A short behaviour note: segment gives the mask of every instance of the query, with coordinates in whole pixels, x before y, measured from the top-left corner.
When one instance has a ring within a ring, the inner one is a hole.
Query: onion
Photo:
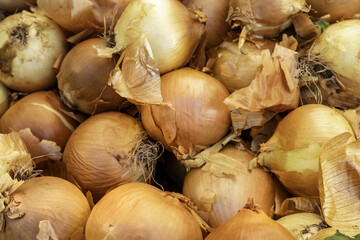
[[[162,76],[161,81],[161,88],[163,100],[166,104],[156,105],[147,105],[141,106],[140,112],[142,121],[147,132],[150,136],[159,141],[169,150],[173,152],[179,159],[184,159],[195,154],[220,140],[227,132],[230,126],[230,113],[223,101],[229,94],[225,87],[218,81],[214,78],[202,72],[188,68],[183,68],[171,72]]]
[[[213,71],[213,76],[223,83],[230,93],[238,89],[243,88],[248,86],[252,80],[254,80],[259,68],[260,68],[263,62],[262,50],[268,49],[272,52],[276,43],[268,40],[255,42],[245,41],[243,46],[240,51],[238,44],[230,42],[224,41],[217,49],[217,57],[212,69]]]
[[[46,17],[33,13],[23,11],[23,12],[11,15],[0,22],[0,80],[8,87],[17,91],[30,92],[49,89],[55,85],[56,81],[56,72],[54,65],[58,57],[65,54],[67,50],[67,45],[64,33],[56,24]]]
[[[161,74],[168,72],[181,67],[186,64],[191,57],[197,46],[204,31],[204,25],[200,23],[196,15],[191,12],[182,4],[176,0],[133,0],[124,11],[116,24],[114,29],[115,35],[116,49],[122,50],[142,36],[144,36],[150,44],[154,58]]]
[[[35,5],[36,5],[36,0],[1,0],[0,3],[0,8],[5,10],[8,12],[13,13],[18,12],[22,10],[26,10],[30,8],[30,6]]]
[[[145,132],[140,122],[129,115],[117,112],[105,112],[93,116],[86,120],[74,131],[69,140],[64,151],[63,160],[67,169],[84,191],[91,191],[95,202],[99,200],[107,191],[121,184],[134,181],[147,181],[151,180],[155,165],[157,156],[158,145],[154,145],[149,142],[145,141]]]
[[[7,89],[5,85],[3,85],[0,81],[0,118],[9,107],[10,103],[10,93],[8,89]]]
[[[63,61],[57,76],[58,82],[58,87],[63,101],[70,107],[87,114],[91,114],[119,109],[125,99],[120,97],[107,83],[109,77],[111,72],[115,66],[116,62],[115,58],[107,58],[99,57],[97,53],[97,48],[105,48],[105,41],[100,38],[92,38],[84,41],[76,45],[68,52]]]
[[[256,168],[250,173],[248,170],[248,165],[253,158],[252,154],[244,150],[240,150],[232,145],[228,145],[217,154],[211,157],[213,163],[218,164],[225,163],[220,167],[220,171],[225,171],[225,168],[230,166],[238,171],[234,174],[222,174],[208,163],[199,168],[190,170],[185,177],[183,188],[183,194],[191,199],[195,203],[198,208],[198,213],[210,226],[215,228],[224,223],[234,216],[241,207],[245,205],[249,197],[254,198],[262,207],[267,215],[270,215],[271,210],[275,202],[275,182],[271,175],[266,172],[261,168]],[[224,163],[227,159],[232,162]]]
[[[327,238],[328,237],[332,236],[337,233],[336,229],[335,229],[331,227],[330,228],[326,228],[321,230],[316,234],[310,237],[309,240],[323,240]]]
[[[294,213],[296,214],[291,214],[281,218],[276,221],[288,230],[289,230],[294,237],[299,240],[307,239],[311,237],[311,236],[315,234],[323,228],[322,226],[323,220],[320,215],[312,213]]]
[[[359,13],[360,13],[360,2],[357,0],[333,0],[329,1],[327,0],[306,0],[307,2],[311,7],[309,14],[318,18],[322,17],[326,19],[328,21],[333,23],[333,22],[347,18],[353,17],[354,14]]]
[[[308,11],[305,0],[268,0],[264,1],[250,0],[230,0],[230,9],[228,18],[233,28],[239,26],[243,27],[246,26],[252,33],[267,37],[273,37],[277,36],[285,29],[291,25],[291,16],[301,11]]]
[[[296,108],[280,121],[272,137],[264,144],[260,148],[261,153],[257,158],[258,163],[269,168],[274,173],[289,192],[296,196],[319,196],[318,185],[318,170],[320,149],[323,144],[335,136],[348,131],[355,139],[353,130],[346,118],[338,111],[329,107],[319,104],[309,104]]]
[[[269,217],[260,209],[259,205],[254,205],[253,201],[249,201],[237,214],[228,221],[217,228],[212,232],[204,239],[209,240],[228,240],[232,239],[247,240],[257,239],[279,240],[295,239],[288,230]]]
[[[0,239],[19,239],[28,240],[38,239],[42,232],[53,230],[56,237],[52,236],[52,239],[68,239],[83,238],[83,233],[86,221],[90,213],[90,208],[86,198],[76,186],[60,178],[50,177],[41,177],[27,180],[10,195],[7,205],[3,212],[5,219],[5,228],[4,232],[0,234]],[[53,228],[47,229],[38,229],[43,225]]]
[[[182,3],[186,6],[194,11],[203,11],[206,15],[206,23],[205,27],[207,38],[206,47],[209,48],[218,46],[222,42],[228,31],[230,31],[230,27],[226,21],[227,16],[229,7],[229,0],[218,1],[216,0],[211,1],[203,0],[183,0]]]
[[[131,0],[83,0],[79,1],[57,0],[37,0],[38,5],[44,13],[63,28],[73,33],[78,33],[85,30],[89,31],[94,31],[99,33],[103,31],[105,24],[105,29],[108,29],[115,23]]]
[[[162,191],[150,185],[143,183],[128,183],[113,190],[106,195],[93,208],[86,225],[85,235],[87,240],[103,239],[112,240],[142,239],[153,240],[165,239],[180,240],[192,240],[203,239],[200,227],[192,215],[172,193]]]
[[[0,133],[8,133],[12,130],[18,131],[22,129],[29,128],[34,135],[41,140],[44,139],[53,141],[63,149],[68,139],[78,124],[78,120],[68,112],[66,106],[61,103],[58,95],[52,91],[38,91],[25,96],[9,108],[0,119]]]

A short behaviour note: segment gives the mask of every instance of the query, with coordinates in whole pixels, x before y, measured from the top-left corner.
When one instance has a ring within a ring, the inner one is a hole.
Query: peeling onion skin
[[[136,145],[141,139],[145,138],[145,132],[140,121],[139,121],[127,114],[118,112],[107,112],[94,115],[83,122],[74,132],[71,136],[65,148],[63,156],[63,160],[69,173],[74,177],[77,182],[85,192],[90,190],[96,203],[109,190],[117,186],[125,183],[139,180],[144,173],[142,169],[134,170],[135,164],[131,161],[131,157]]]
[[[62,30],[51,20],[47,17],[26,11],[21,11],[23,12],[11,15],[4,19],[0,24],[0,81],[12,90],[24,92],[31,92],[50,89],[56,85],[56,75],[57,71],[53,66],[59,56],[67,54],[67,44],[65,36]]]
[[[69,109],[61,102],[59,96],[53,91],[39,91],[30,94],[22,98],[8,109],[0,119],[0,133],[9,133],[12,129],[16,131],[27,128],[30,128],[33,134],[41,140],[44,139],[53,141],[64,150],[65,145],[73,131],[78,126],[79,122],[66,114]]]
[[[19,210],[25,213],[23,217],[15,219],[8,218],[5,211],[5,218],[6,224],[4,233],[5,237],[0,239],[9,239],[34,240],[39,231],[39,222],[45,220],[49,220],[57,236],[61,239],[70,239],[75,234],[81,233],[84,230],[87,219],[90,213],[90,209],[88,201],[81,191],[73,184],[63,179],[54,177],[41,177],[30,179],[24,182],[11,196],[11,200],[10,204],[14,205],[14,210]]]
[[[117,63],[115,58],[98,57],[96,48],[105,48],[105,40],[98,38],[93,38],[84,41],[74,46],[66,55],[62,63],[57,77],[58,87],[63,100],[69,107],[87,114],[94,114],[107,111],[115,110],[119,110],[121,105],[126,99],[119,96],[111,86],[109,86],[107,82],[111,72]]]
[[[200,151],[220,140],[228,131],[231,123],[230,116],[230,112],[223,102],[229,93],[223,84],[216,79],[202,72],[188,68],[182,68],[161,76],[161,89],[164,102],[171,104],[174,110],[168,107],[152,105],[145,105],[140,108],[141,117],[144,127],[149,135],[163,144],[166,148],[174,153],[178,159],[185,159],[188,155],[193,156]]]
[[[113,190],[106,195],[93,208],[86,225],[85,234],[87,240],[95,240],[99,239],[116,240],[142,239],[151,240],[199,240],[203,239],[199,224],[195,220],[189,211],[184,208],[179,200],[160,190],[148,184],[142,183],[130,183],[121,186]]]
[[[36,4],[36,0],[1,0],[0,3],[0,8],[5,10],[8,12],[13,13],[18,12],[22,10],[25,10],[29,9],[30,6],[35,6]]]

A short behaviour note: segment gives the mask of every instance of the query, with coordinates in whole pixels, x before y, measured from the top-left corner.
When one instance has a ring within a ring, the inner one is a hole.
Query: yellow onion
[[[178,240],[199,240],[203,239],[200,226],[191,214],[174,194],[168,192],[164,192],[148,184],[142,183],[129,183],[118,187],[110,192],[94,206],[86,224],[85,236],[87,240],[95,240],[99,239],[116,240],[140,239],[155,240],[165,239]]]
[[[320,148],[327,141],[335,136],[348,131],[355,139],[353,130],[346,118],[339,112],[335,109],[319,104],[308,104],[297,108],[291,112],[280,121],[272,137],[264,144],[260,148],[261,153],[256,160],[261,165],[269,168],[274,173],[289,192],[296,196],[319,196],[318,185],[318,172]]]
[[[206,23],[205,27],[207,39],[206,40],[206,47],[209,48],[218,46],[222,42],[228,31],[230,31],[230,27],[226,20],[228,12],[229,6],[229,0],[218,1],[216,0],[211,1],[203,0],[183,0],[182,3],[193,11],[203,11],[206,15]]]
[[[357,0],[330,0],[332,1],[324,0],[306,0],[307,2],[311,7],[309,14],[316,17],[317,18],[323,17],[325,19],[330,22],[335,22],[335,21],[348,18],[353,17],[354,14],[359,13],[360,13],[360,2]]]
[[[319,36],[311,50],[310,54],[317,57],[329,69],[334,73],[341,87],[347,92],[359,98],[360,94],[358,90],[360,86],[360,63],[358,60],[358,53],[360,49],[359,43],[360,39],[360,19],[354,19],[352,20],[345,20],[332,24]]]
[[[334,235],[335,233],[336,235],[336,229],[335,229],[331,227],[330,228],[326,228],[321,230],[316,234],[310,237],[309,240],[322,240],[326,239],[326,238]]]
[[[140,111],[142,121],[147,132],[150,136],[159,141],[169,150],[173,152],[179,159],[184,159],[195,154],[220,140],[227,132],[230,126],[230,113],[223,101],[229,94],[225,87],[216,79],[202,72],[188,68],[182,68],[161,76],[161,91],[164,103],[159,105],[142,105]]]
[[[157,156],[157,149],[158,145],[153,145],[149,142],[145,141],[145,132],[140,121],[139,121],[127,114],[118,112],[105,112],[93,116],[81,123],[71,136],[64,150],[63,159],[67,169],[84,191],[90,190],[96,202],[109,190],[121,184],[134,181],[147,181],[151,180]]]
[[[263,1],[251,0],[230,0],[230,9],[228,19],[233,27],[241,26],[242,27],[246,26],[252,33],[267,37],[273,37],[277,36],[285,29],[291,25],[291,16],[301,11],[308,11],[305,0],[267,0]]]
[[[200,168],[192,169],[188,172],[185,178],[183,188],[183,194],[192,200],[197,207],[198,213],[210,226],[215,228],[224,223],[234,216],[246,203],[249,197],[254,198],[255,201],[258,202],[266,214],[270,216],[271,210],[275,203],[275,182],[271,175],[260,168],[256,168],[251,173],[248,169],[249,162],[253,159],[253,155],[247,151],[238,149],[232,145],[228,145],[217,154],[211,157],[215,164],[225,164],[219,169],[214,168],[208,162]],[[218,174],[229,166],[237,170],[235,174]],[[225,160],[230,161],[226,165]]]
[[[44,139],[53,141],[63,149],[68,139],[76,127],[79,123],[74,116],[72,116],[65,105],[61,103],[58,95],[53,91],[39,91],[30,94],[22,98],[8,109],[0,119],[0,133],[8,133],[12,130],[18,131],[22,129],[29,128],[34,135],[41,140]]]
[[[36,0],[3,0],[1,1],[0,2],[0,8],[5,10],[8,12],[13,13],[18,12],[22,10],[25,10],[30,8],[30,6],[36,5]]]
[[[200,23],[197,16],[185,7],[183,4],[176,0],[133,0],[124,11],[116,24],[114,29],[116,46],[114,47],[118,50],[122,50],[142,36],[147,40],[151,48],[154,59],[161,74],[168,72],[181,67],[186,64],[191,57],[197,46],[204,31],[204,24]]]
[[[9,107],[10,103],[10,93],[8,89],[7,89],[5,85],[3,85],[0,81],[0,118]]]
[[[76,1],[60,0],[37,0],[38,5],[44,13],[63,28],[73,33],[78,33],[85,30],[89,31],[94,31],[99,33],[103,31],[105,25],[105,29],[109,29],[115,23],[131,0],[80,0]]]
[[[261,210],[259,205],[254,205],[254,202],[248,201],[248,203],[233,217],[225,223],[221,225],[209,234],[205,239],[208,240],[230,240],[234,239],[243,240],[256,240],[260,239],[275,240],[285,240],[289,239],[293,240],[295,239],[288,230],[279,224],[268,216]]]
[[[107,58],[99,57],[97,50],[99,48],[105,48],[105,41],[100,38],[93,38],[84,41],[74,46],[66,55],[61,65],[58,75],[57,74],[58,86],[62,99],[69,107],[87,114],[92,114],[107,111],[116,110],[120,108],[125,99],[119,96],[112,87],[107,84],[111,72],[115,66],[116,62],[116,58]]]
[[[271,53],[275,47],[275,42],[267,40],[255,42],[245,41],[243,47],[239,50],[238,44],[230,42],[224,41],[217,49],[217,55],[216,60],[212,68],[213,76],[223,83],[230,93],[238,89],[243,88],[248,86],[252,80],[254,80],[259,68],[260,68],[263,62],[262,50],[269,49]]]
[[[10,88],[17,91],[30,92],[49,89],[56,84],[56,70],[54,66],[58,58],[64,55],[67,51],[67,45],[64,33],[56,24],[47,17],[33,13],[23,11],[23,12],[11,15],[0,22],[0,81]]]
[[[289,230],[292,235],[297,239],[300,240],[307,239],[314,235],[322,229],[324,224],[323,225],[323,220],[320,215],[312,213],[296,213],[294,214],[290,214],[275,221],[280,224],[288,230]]]
[[[69,182],[60,178],[52,177],[40,177],[27,180],[9,196],[9,201],[3,212],[5,219],[5,228],[3,233],[0,232],[0,239],[20,239],[24,240],[43,239],[83,239],[83,233],[86,221],[90,213],[90,208],[87,199],[77,187]],[[39,238],[43,235],[47,233],[51,234],[52,238]]]

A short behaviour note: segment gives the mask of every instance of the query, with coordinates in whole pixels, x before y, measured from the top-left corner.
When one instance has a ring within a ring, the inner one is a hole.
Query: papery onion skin
[[[106,58],[98,56],[97,48],[105,48],[105,40],[100,38],[92,38],[75,45],[66,55],[62,63],[57,77],[58,87],[63,101],[70,107],[87,114],[93,114],[106,111],[116,110],[120,109],[121,105],[125,100],[125,99],[119,96],[107,83],[109,77],[111,72],[115,66],[116,62],[116,58]]]
[[[18,12],[22,10],[26,10],[29,9],[30,6],[32,6],[36,5],[36,0],[1,0],[0,3],[0,8],[5,10],[8,12],[13,13]]]
[[[231,29],[229,25],[226,21],[227,16],[229,7],[229,0],[224,0],[220,1],[216,0],[211,1],[205,0],[183,0],[182,3],[190,9],[203,11],[206,15],[206,23],[205,27],[207,38],[206,43],[206,47],[210,48],[218,46],[223,40],[226,35]]]
[[[95,205],[90,215],[86,225],[85,235],[87,240],[103,239],[112,240],[144,239],[151,240],[165,240],[169,239],[176,240],[198,240],[203,239],[199,224],[195,220],[188,210],[183,207],[179,200],[173,197],[168,193],[160,190],[148,184],[142,183],[128,183],[113,190],[106,195]]]
[[[71,183],[63,179],[54,177],[40,177],[27,180],[11,195],[9,214],[11,214],[11,210],[16,211],[23,212],[24,216],[13,219],[9,219],[5,208],[5,220],[6,222],[4,235],[6,239],[14,239],[31,240],[35,239],[39,231],[39,222],[45,220],[49,220],[59,239],[69,239],[76,234],[81,234],[84,229],[87,219],[90,213],[90,208],[87,199],[77,187]]]
[[[53,141],[63,149],[68,139],[79,123],[78,120],[68,116],[66,112],[68,109],[65,105],[61,103],[60,99],[56,92],[52,91],[38,91],[25,96],[9,108],[0,119],[0,133],[9,133],[12,129],[16,131],[27,128],[30,128],[33,134],[41,140],[44,139]]]
[[[128,6],[123,13],[116,24],[114,30],[115,35],[116,49],[121,50],[125,48],[132,43],[142,35],[144,35],[151,47],[154,58],[161,74],[165,73],[183,66],[189,61],[197,46],[204,31],[204,24],[200,23],[196,16],[181,3],[176,0],[133,0]]]
[[[255,168],[252,172],[248,171],[249,162],[253,159],[253,155],[244,150],[239,150],[234,146],[229,146],[219,152],[238,160],[240,168],[241,172],[234,176],[232,175],[218,176],[200,168],[190,170],[185,177],[183,188],[183,194],[192,200],[196,205],[199,211],[209,212],[209,218],[206,222],[212,227],[215,228],[223,224],[235,215],[246,203],[250,196],[259,203],[266,214],[270,216],[271,210],[275,202],[275,182],[271,175],[260,168]],[[206,208],[209,203],[207,197],[210,193],[215,195],[210,210]]]
[[[0,82],[0,118],[4,113],[9,107],[10,103],[10,93],[8,89]]]
[[[67,169],[84,191],[91,191],[95,202],[99,200],[107,191],[119,185],[124,183],[142,180],[143,175],[147,175],[145,170],[138,166],[136,161],[133,161],[133,156],[136,145],[145,137],[145,132],[140,121],[139,121],[127,114],[118,112],[105,112],[93,116],[84,121],[74,132],[71,136],[64,150],[63,159]]]
[[[47,90],[56,85],[56,71],[53,67],[58,57],[67,53],[67,44],[65,36],[62,30],[52,21],[47,17],[26,11],[23,12],[11,15],[0,22],[0,81],[13,90],[25,92],[31,92],[43,90]]]
[[[193,156],[198,152],[210,145],[215,143],[221,139],[228,131],[230,126],[230,113],[223,101],[229,94],[226,88],[216,79],[206,74],[196,70],[188,68],[182,68],[161,76],[161,89],[164,102],[172,106],[145,105],[140,107],[141,118],[145,129],[150,136],[159,141],[169,150],[174,152],[178,159],[185,158],[188,156]]]

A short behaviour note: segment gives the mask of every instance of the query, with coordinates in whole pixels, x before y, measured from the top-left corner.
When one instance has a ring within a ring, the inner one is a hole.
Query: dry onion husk
[[[62,29],[51,20],[44,16],[26,11],[21,12],[9,16],[0,22],[0,57],[1,61],[0,68],[0,81],[13,90],[25,92],[31,92],[50,89],[56,85],[56,62],[58,58],[66,54],[67,50],[67,43]]]
[[[0,9],[2,9],[8,12],[13,13],[18,12],[23,10],[27,10],[32,6],[36,5],[36,0],[4,0],[0,1]]]
[[[290,239],[295,239],[289,231],[265,214],[261,209],[259,205],[254,204],[253,200],[249,200],[245,206],[233,217],[225,223],[221,225],[209,234],[205,239],[208,240],[224,240],[237,239],[241,240],[264,239],[274,240],[283,239],[285,240]]]
[[[289,192],[296,196],[305,196],[314,197],[319,196],[318,187],[318,168],[320,149],[323,144],[335,136],[342,133],[347,132],[355,139],[355,135],[351,126],[347,120],[340,112],[327,106],[319,104],[308,104],[297,108],[291,112],[280,121],[272,137],[266,143],[261,146],[260,154],[255,160],[261,165],[269,168],[274,173]]]
[[[0,118],[4,113],[9,107],[10,103],[10,92],[6,87],[5,85],[0,82]]]
[[[230,116],[229,111],[223,101],[228,95],[227,89],[216,79],[205,73],[189,68],[182,68],[166,74],[161,77],[161,91],[164,103],[159,105],[144,105],[140,107],[141,118],[145,128],[149,136],[157,140],[163,144],[165,148],[173,152],[179,160],[194,156],[202,150],[220,140],[228,132],[230,125]]]
[[[146,135],[141,122],[127,114],[118,112],[103,112],[95,115],[89,118],[79,125],[71,136],[65,148],[63,156],[63,161],[66,165],[67,170],[74,178],[84,192],[90,191],[92,193],[95,203],[109,190],[117,186],[128,182],[139,181],[151,182],[154,172],[154,168],[160,149],[159,145],[146,140]]]
[[[48,221],[47,225],[51,226],[57,237],[51,239],[70,239],[72,238],[83,239],[83,233],[86,221],[90,213],[90,209],[89,204],[86,198],[77,187],[64,179],[53,177],[40,177],[27,180],[9,195],[9,199],[3,212],[5,219],[5,227],[3,232],[0,232],[0,237],[5,237],[1,239],[20,239],[29,240],[37,239],[44,240],[50,238],[38,238],[39,231],[46,231],[46,229],[39,229],[39,224],[44,220]]]
[[[248,166],[253,157],[252,153],[246,150],[240,150],[234,145],[226,145],[220,152],[204,155],[205,150],[196,157],[207,161],[202,167],[190,170],[186,175],[183,186],[183,194],[192,200],[197,207],[197,212],[211,227],[215,228],[224,223],[234,216],[241,207],[245,205],[249,197],[253,198],[261,205],[263,210],[267,215],[271,216],[271,210],[275,203],[275,196],[276,192],[275,187],[276,183],[271,175],[261,168],[257,168],[250,172]]]
[[[118,187],[110,192],[94,206],[87,222],[85,235],[87,240],[100,239],[114,240],[141,239],[156,240],[160,239],[185,240],[198,240],[203,239],[200,226],[195,219],[183,204],[176,194],[162,191],[148,184],[142,183],[129,183]]]

